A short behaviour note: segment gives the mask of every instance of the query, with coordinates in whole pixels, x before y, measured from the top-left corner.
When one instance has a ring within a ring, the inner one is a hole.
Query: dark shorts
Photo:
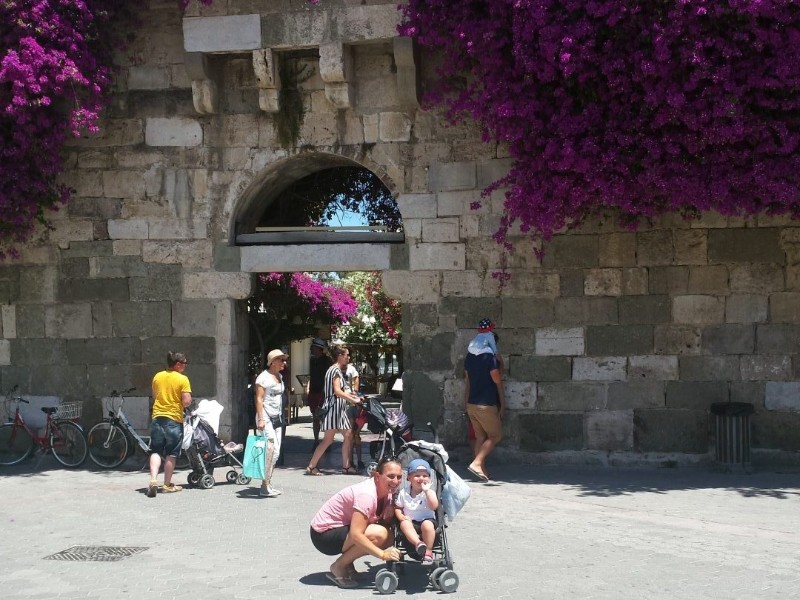
[[[150,452],[160,454],[166,456],[178,457],[181,451],[181,447],[183,439],[183,423],[177,422],[165,417],[157,417],[151,421],[151,429]]]
[[[317,410],[321,407],[324,397],[322,392],[310,392],[307,397],[307,402],[310,409],[312,415],[316,415]]]
[[[312,543],[317,550],[326,555],[333,556],[342,554],[344,544],[349,532],[349,526],[343,526],[326,531],[322,533],[318,532],[310,527],[310,535]]]

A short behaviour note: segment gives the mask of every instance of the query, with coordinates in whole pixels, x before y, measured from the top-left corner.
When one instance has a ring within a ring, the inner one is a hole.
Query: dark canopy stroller
[[[362,402],[360,410],[355,419],[355,430],[360,431],[366,423],[368,430],[374,435],[369,438],[362,436],[362,440],[368,440],[370,444],[370,455],[373,461],[367,469],[370,476],[378,462],[385,457],[394,457],[403,444],[412,440],[413,426],[409,417],[399,409],[386,409],[376,397],[365,397]]]
[[[412,441],[403,445],[395,455],[402,465],[404,474],[403,485],[406,485],[406,469],[411,461],[418,458],[426,460],[432,467],[431,482],[440,501],[436,513],[437,528],[435,542],[431,549],[434,556],[433,564],[429,568],[429,580],[433,589],[448,593],[456,591],[459,583],[458,575],[453,571],[453,563],[446,535],[447,521],[442,497],[444,486],[448,478],[446,462],[447,455],[442,446],[422,441]],[[375,585],[378,592],[382,594],[390,594],[396,590],[399,580],[397,573],[397,563],[390,563],[376,574]],[[395,545],[401,552],[401,564],[406,557],[416,560],[421,560],[415,549],[405,538],[396,524],[394,529]]]
[[[218,428],[219,418],[222,408],[217,401],[201,400],[196,410],[186,419],[184,426],[192,429],[191,443],[186,451],[192,471],[187,477],[188,483],[193,486],[197,485],[204,489],[211,489],[216,484],[213,474],[215,467],[229,466],[233,468],[226,473],[226,478],[229,483],[247,484],[252,480],[241,473],[243,466],[241,461],[234,455],[243,451],[243,445],[232,442],[224,445],[218,436],[214,423]]]

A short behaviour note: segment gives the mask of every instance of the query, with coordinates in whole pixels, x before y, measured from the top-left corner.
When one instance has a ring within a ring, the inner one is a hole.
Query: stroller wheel
[[[457,590],[459,583],[459,577],[455,572],[449,569],[445,569],[438,577],[438,588],[445,593],[451,593]]]
[[[439,590],[439,576],[447,570],[445,567],[438,567],[431,572],[429,577],[431,585],[435,590]]]
[[[208,489],[212,488],[215,484],[215,480],[214,480],[213,476],[207,474],[202,476],[199,481],[199,484],[202,489]]]
[[[231,470],[226,473],[226,479],[228,483],[234,483],[237,481],[238,475],[235,470]]]
[[[248,477],[247,477],[242,474],[238,474],[237,477],[236,482],[240,485],[246,485],[250,483],[252,478]]]
[[[198,483],[200,479],[200,475],[194,472],[188,474],[187,479],[188,483],[192,486],[196,486]]]
[[[386,569],[382,569],[376,574],[375,583],[376,590],[383,595],[393,593],[397,588],[399,580],[397,575],[393,572]]]
[[[378,465],[375,461],[371,461],[368,465],[366,469],[366,472],[368,477],[372,477]]]

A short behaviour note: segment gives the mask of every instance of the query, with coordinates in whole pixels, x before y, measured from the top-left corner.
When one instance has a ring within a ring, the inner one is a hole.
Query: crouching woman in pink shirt
[[[340,588],[353,588],[359,585],[354,579],[357,574],[353,561],[363,556],[371,555],[386,561],[396,561],[400,558],[398,550],[391,546],[394,540],[387,523],[393,518],[392,495],[402,481],[402,468],[398,461],[385,460],[378,465],[372,477],[343,489],[324,503],[311,522],[310,534],[312,543],[323,554],[331,556],[341,555],[331,564],[326,577]]]

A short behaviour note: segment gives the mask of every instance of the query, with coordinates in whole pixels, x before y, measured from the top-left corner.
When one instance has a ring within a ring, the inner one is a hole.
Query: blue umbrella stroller
[[[460,580],[453,569],[453,562],[446,534],[447,518],[451,519],[456,515],[447,513],[446,508],[448,503],[443,501],[443,490],[448,479],[447,454],[442,445],[419,441],[405,443],[396,455],[403,468],[404,474],[403,485],[407,485],[405,470],[411,461],[418,458],[426,460],[432,467],[431,480],[440,504],[435,512],[437,525],[435,542],[431,549],[434,559],[429,569],[429,583],[433,589],[446,593],[456,592]],[[375,580],[376,590],[381,594],[392,594],[399,584],[398,565],[405,566],[406,557],[420,562],[423,557],[418,555],[413,545],[409,543],[401,532],[398,524],[394,525],[395,546],[401,551],[401,559],[400,563],[390,562],[376,573]]]

